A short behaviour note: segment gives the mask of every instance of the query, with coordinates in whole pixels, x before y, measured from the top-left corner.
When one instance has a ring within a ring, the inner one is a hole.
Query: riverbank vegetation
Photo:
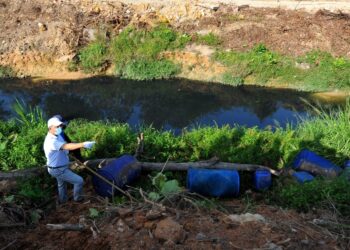
[[[275,84],[305,90],[315,91],[340,89],[345,90],[350,90],[350,60],[345,57],[334,57],[329,53],[317,50],[311,51],[300,57],[290,57],[271,51],[263,44],[257,44],[247,51],[228,51],[222,47],[220,38],[213,33],[205,34],[183,34],[176,31],[164,24],[148,30],[129,27],[123,30],[119,35],[108,40],[100,36],[95,40],[80,50],[78,64],[74,68],[70,63],[69,68],[78,69],[79,67],[86,72],[94,73],[105,71],[109,65],[115,65],[114,74],[127,79],[146,80],[175,77],[181,70],[181,66],[164,57],[162,53],[166,51],[181,50],[189,43],[202,44],[212,47],[215,51],[211,59],[226,66],[227,70],[221,77],[217,75],[217,81],[234,86],[245,84],[256,84],[260,85]]]
[[[4,78],[13,77],[15,75],[11,67],[7,66],[1,66],[0,64],[0,78]]]
[[[83,120],[72,120],[66,131],[73,141],[95,140],[98,144],[91,150],[82,150],[83,158],[90,159],[116,157],[126,154],[133,154],[137,145],[135,138],[138,132],[142,131],[145,137],[144,153],[139,159],[145,161],[164,162],[168,160],[181,162],[203,160],[216,156],[222,161],[241,163],[251,163],[264,165],[277,169],[288,167],[297,153],[302,149],[307,148],[340,165],[350,156],[350,143],[348,139],[350,132],[350,101],[345,108],[331,113],[321,112],[319,116],[310,120],[301,121],[297,127],[277,128],[275,130],[265,129],[226,126],[222,127],[207,127],[197,128],[190,131],[184,130],[181,135],[175,136],[171,131],[160,131],[150,127],[139,128],[137,132],[126,124],[102,121],[90,122]],[[39,109],[31,109],[18,102],[16,109],[18,116],[16,120],[0,121],[0,167],[2,171],[35,167],[46,165],[42,147],[44,138],[47,131],[46,124]],[[284,182],[282,178],[277,180],[272,191],[265,194],[269,201],[275,203],[305,211],[315,206],[334,205],[345,214],[349,207],[350,190],[346,179],[341,177],[333,180],[327,180],[319,179],[314,182],[301,185],[294,182]],[[34,196],[37,200],[36,194],[28,193],[28,187],[24,186],[21,190],[29,197]],[[185,185],[184,178],[178,178],[180,185]],[[31,182],[26,182],[29,186]]]
[[[279,128],[271,129],[247,128],[238,126],[210,127],[200,127],[190,130],[183,130],[182,134],[177,136],[173,132],[156,130],[150,126],[139,128],[145,135],[145,149],[144,158],[159,162],[168,160],[179,161],[194,161],[206,159],[216,156],[221,160],[230,162],[262,164],[278,169],[289,165],[296,154],[303,148],[307,148],[327,158],[337,164],[341,164],[350,154],[350,143],[348,139],[350,132],[350,105],[349,100],[344,108],[330,113],[315,108],[315,112],[320,112],[318,117],[302,121],[295,127]],[[42,149],[43,139],[47,129],[46,125],[40,110],[26,107],[18,101],[15,109],[18,115],[17,120],[0,121],[0,140],[1,170],[21,169],[45,165]],[[93,158],[116,157],[127,153],[132,154],[136,146],[136,136],[139,131],[135,131],[129,125],[112,122],[102,121],[89,122],[85,120],[72,120],[66,131],[74,141],[96,140],[98,145],[92,150],[84,150],[83,154],[86,159]]]
[[[246,52],[240,52],[219,50],[214,54],[214,59],[222,63],[228,67],[228,74],[235,78],[242,79],[242,84],[251,77],[249,81],[261,85],[273,82],[278,82],[294,88],[306,90],[350,89],[350,60],[344,57],[335,58],[330,53],[319,51],[311,51],[300,57],[294,58],[285,56],[271,51],[262,44],[258,44],[252,49]],[[224,81],[229,77],[224,78]]]

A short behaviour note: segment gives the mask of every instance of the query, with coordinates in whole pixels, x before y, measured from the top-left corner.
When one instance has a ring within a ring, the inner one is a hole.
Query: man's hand
[[[91,149],[94,145],[96,142],[94,141],[87,141],[83,143],[84,147],[84,148]]]

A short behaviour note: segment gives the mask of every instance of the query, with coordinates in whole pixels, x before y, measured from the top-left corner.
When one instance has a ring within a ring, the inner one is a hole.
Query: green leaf
[[[179,184],[177,180],[172,180],[164,183],[163,187],[161,189],[161,194],[164,194],[162,195],[167,196],[171,194],[175,194],[181,191],[180,190]]]
[[[89,217],[93,218],[97,218],[99,215],[100,214],[98,210],[94,208],[89,208]]]
[[[8,203],[12,203],[14,200],[15,196],[13,195],[9,195],[11,196],[7,196],[3,199]]]
[[[158,193],[154,192],[150,192],[148,195],[148,198],[153,201],[156,201],[160,199],[160,195]]]
[[[41,218],[40,212],[41,214],[42,210],[38,209],[34,210],[30,213],[31,222],[35,224],[37,224]]]
[[[167,179],[167,178],[163,173],[159,172],[156,176],[152,178],[152,184],[159,189],[162,189],[163,186]]]

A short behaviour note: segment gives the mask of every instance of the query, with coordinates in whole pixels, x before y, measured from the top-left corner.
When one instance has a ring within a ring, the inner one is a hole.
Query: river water
[[[27,104],[41,107],[47,117],[60,113],[65,119],[83,118],[89,120],[111,120],[129,124],[133,127],[141,125],[151,125],[157,129],[179,131],[183,129],[201,126],[222,126],[228,124],[232,126],[236,124],[250,127],[257,126],[261,128],[278,125],[284,127],[289,123],[296,125],[299,118],[311,115],[304,100],[313,103],[317,101],[308,93],[284,89],[275,89],[251,86],[233,87],[219,84],[195,82],[181,79],[138,82],[125,80],[109,77],[100,77],[80,80],[50,81],[33,82],[29,79],[0,80],[0,119],[6,120],[15,116],[12,107],[16,99],[22,100]],[[321,105],[328,108],[334,105],[321,102]]]

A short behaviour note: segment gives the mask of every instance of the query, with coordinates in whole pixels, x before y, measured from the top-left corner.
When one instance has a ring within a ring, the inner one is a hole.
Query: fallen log
[[[277,171],[265,166],[253,164],[243,164],[223,162],[217,162],[214,158],[214,160],[195,162],[186,162],[182,163],[172,162],[163,163],[145,162],[136,162],[135,164],[143,170],[150,171],[159,171],[163,170],[174,171],[188,171],[189,167],[198,168],[223,169],[229,169],[241,171],[254,171],[260,169],[264,169],[270,171],[271,174],[279,176],[277,175],[281,174]],[[95,168],[105,166],[116,158],[110,158],[108,159],[104,159],[90,160],[85,162],[84,165]]]
[[[19,227],[23,227],[27,225],[24,223],[15,223],[11,224],[1,223],[0,225],[0,229],[6,228]]]
[[[0,181],[3,180],[9,180],[19,178],[28,178],[38,176],[43,173],[47,169],[44,167],[36,167],[38,168],[33,168],[21,170],[17,170],[9,172],[0,172]]]
[[[84,225],[80,224],[48,224],[47,223],[46,228],[50,230],[69,231],[82,231],[86,229]]]
[[[280,172],[265,166],[253,164],[243,164],[223,162],[219,162],[217,158],[214,158],[206,161],[192,162],[185,162],[181,163],[175,162],[158,163],[152,162],[139,162],[133,163],[140,168],[145,171],[160,171],[164,170],[171,171],[187,171],[189,167],[199,168],[222,169],[229,169],[241,171],[254,171],[260,169],[264,169],[270,171],[271,174],[278,176],[280,175]],[[45,172],[47,168],[45,166],[43,167],[33,168],[29,169],[12,171],[13,172],[0,172],[0,180],[9,180],[19,178],[25,178],[37,176]],[[94,169],[103,167],[112,161],[118,158],[107,158],[103,159],[89,160],[85,162],[84,161],[84,165]],[[76,164],[71,161],[70,166],[76,168]]]

